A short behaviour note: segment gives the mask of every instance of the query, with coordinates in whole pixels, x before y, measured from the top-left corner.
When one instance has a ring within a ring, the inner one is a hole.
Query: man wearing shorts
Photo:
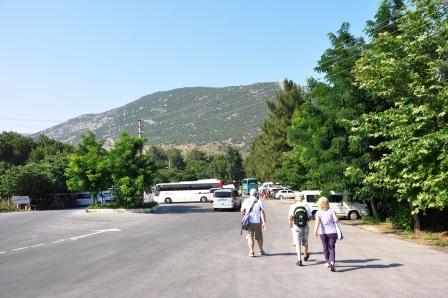
[[[303,201],[305,196],[301,193],[295,197],[296,202],[290,207],[288,215],[288,225],[291,230],[292,234],[293,244],[295,247],[298,259],[297,263],[298,267],[300,263],[300,239],[302,245],[304,248],[304,259],[306,262],[309,258],[308,245],[309,227],[308,223],[303,227],[298,227],[294,222],[294,210],[298,207],[305,207],[307,212],[308,220],[310,220],[313,218],[311,208]]]
[[[249,213],[250,217],[250,226],[247,232],[246,239],[248,240],[249,254],[250,258],[255,256],[254,249],[254,237],[257,242],[260,256],[265,254],[263,247],[263,235],[262,231],[266,230],[266,218],[264,208],[262,201],[258,199],[258,191],[255,189],[250,189],[250,197],[243,202],[241,209],[241,217],[252,208],[251,212]]]

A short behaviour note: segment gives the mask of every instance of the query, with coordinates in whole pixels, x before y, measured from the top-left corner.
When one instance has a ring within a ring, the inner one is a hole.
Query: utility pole
[[[143,122],[145,121],[141,120],[138,120],[138,136],[141,137],[143,136],[143,130],[142,132],[143,128]]]

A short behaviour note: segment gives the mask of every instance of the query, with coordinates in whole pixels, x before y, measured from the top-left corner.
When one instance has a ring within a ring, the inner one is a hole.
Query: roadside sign
[[[30,204],[30,200],[29,196],[12,196],[12,200],[13,204],[26,204],[26,205]]]

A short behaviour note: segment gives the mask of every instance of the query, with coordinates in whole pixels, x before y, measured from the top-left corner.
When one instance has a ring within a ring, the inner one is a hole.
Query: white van
[[[219,190],[216,190],[213,194],[214,198],[213,199],[213,207],[214,211],[218,211],[220,209],[231,209],[236,210],[240,208],[241,206],[241,198],[238,193],[239,192],[234,189],[223,189]]]
[[[102,205],[108,203],[114,202],[115,200],[115,199],[112,194],[112,190],[110,189],[106,190],[104,190],[99,193],[97,197],[97,203],[98,205]]]
[[[93,204],[93,195],[89,192],[79,192],[75,194],[75,198],[77,206],[88,206]]]
[[[370,210],[367,204],[363,202],[344,202],[342,194],[332,191],[331,190],[329,200],[330,208],[335,212],[338,217],[345,217],[352,220],[355,220],[364,215],[370,215]],[[321,191],[317,190],[303,190],[302,193],[304,196],[305,200],[311,208],[314,215],[317,210],[319,210],[319,206],[317,204],[318,199],[321,195]]]

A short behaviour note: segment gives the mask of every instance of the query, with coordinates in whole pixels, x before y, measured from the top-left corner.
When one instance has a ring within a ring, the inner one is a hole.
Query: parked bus
[[[222,188],[222,181],[215,179],[203,179],[205,180],[189,181],[185,181],[173,183],[163,183],[155,185],[155,190],[153,200],[159,203],[191,202],[207,202],[209,193],[211,188]]]
[[[242,192],[245,194],[249,194],[251,189],[258,189],[258,183],[257,178],[246,178],[242,180]]]

